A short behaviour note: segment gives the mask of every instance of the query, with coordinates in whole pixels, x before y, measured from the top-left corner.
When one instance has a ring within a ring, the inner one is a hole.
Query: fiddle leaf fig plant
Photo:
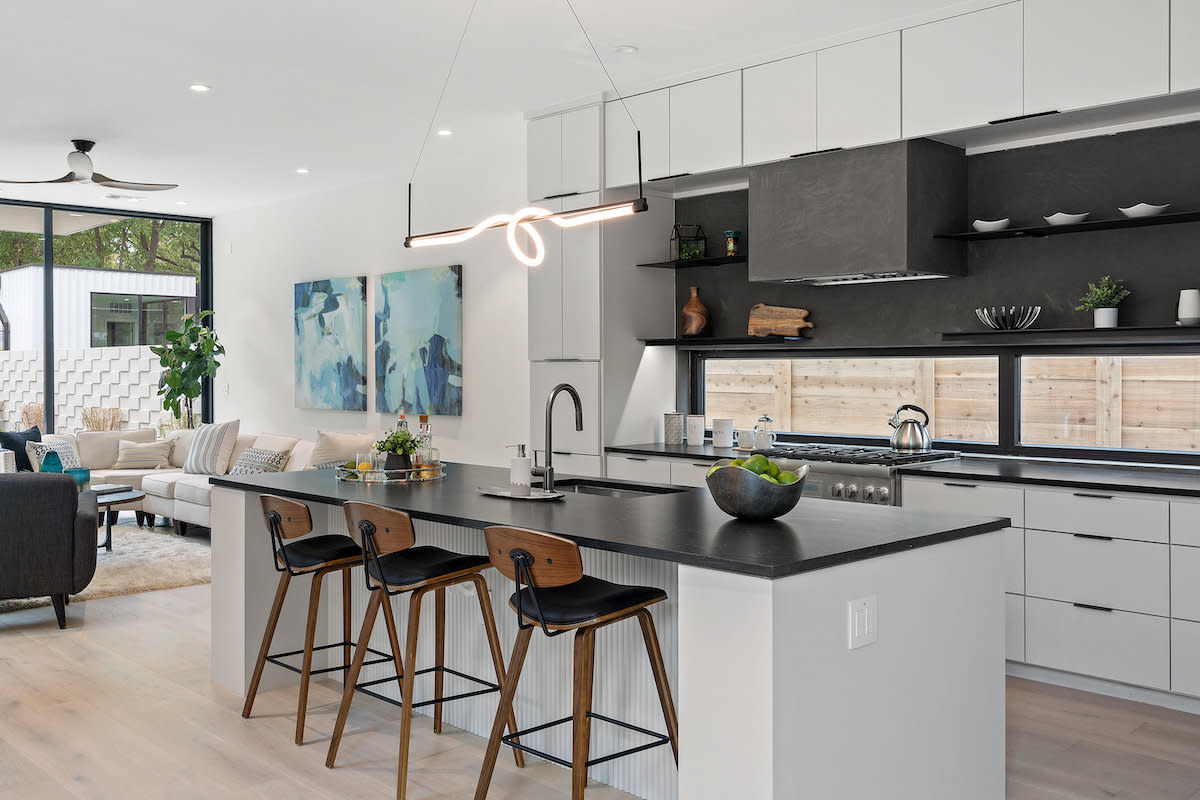
[[[149,347],[158,358],[163,371],[160,378],[158,394],[162,397],[164,407],[172,412],[177,419],[184,419],[187,428],[194,428],[194,401],[201,395],[203,378],[214,378],[220,363],[216,357],[225,355],[225,347],[220,343],[216,333],[203,322],[213,312],[206,310],[197,315],[185,317],[180,330],[169,330],[164,333],[165,344]]]
[[[1079,300],[1079,304],[1074,310],[1081,311],[1093,311],[1099,308],[1115,308],[1131,294],[1122,281],[1114,281],[1108,274],[1101,278],[1098,284],[1089,282],[1087,290]]]

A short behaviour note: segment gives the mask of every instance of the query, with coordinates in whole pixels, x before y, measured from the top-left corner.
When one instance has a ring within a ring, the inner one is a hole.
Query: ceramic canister
[[[664,442],[667,444],[678,445],[683,443],[685,423],[685,413],[669,412],[664,414]]]
[[[1186,324],[1194,324],[1196,320],[1200,320],[1200,289],[1191,288],[1193,289],[1185,289],[1180,291],[1178,306],[1178,319]]]
[[[712,442],[714,447],[721,448],[732,448],[734,443],[733,424],[733,419],[727,419],[715,418],[712,422]]]
[[[686,419],[686,438],[689,446],[698,446],[703,444],[705,439],[705,419],[704,415],[688,415]]]

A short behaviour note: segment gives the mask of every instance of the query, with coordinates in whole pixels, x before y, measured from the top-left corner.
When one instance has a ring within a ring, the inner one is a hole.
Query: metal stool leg
[[[518,631],[510,659],[506,680],[503,682],[501,696],[489,738],[475,794],[473,800],[486,800],[506,723],[512,714],[512,705],[533,631],[531,627]]]
[[[384,594],[381,590],[372,591],[350,668],[345,677],[344,689],[334,730],[332,734],[325,764],[331,769],[334,765],[337,753],[361,668],[366,655],[373,626]]]
[[[486,581],[481,575],[473,575],[471,581],[475,587],[495,672],[497,684],[503,688],[506,678],[503,656]],[[518,733],[515,714],[510,707],[507,723],[509,734]],[[516,765],[523,768],[525,764],[523,751],[514,747],[512,751]],[[513,740],[519,743],[519,738]]]
[[[678,722],[660,646],[651,614],[644,608],[636,612],[640,623],[665,720],[675,761],[678,765]]]
[[[295,739],[297,745],[303,745],[303,737],[314,642],[319,606],[321,586],[325,571],[319,569],[313,576],[310,593],[307,623],[300,684]]]
[[[574,645],[574,686],[572,734],[572,800],[583,800],[587,779],[587,764],[590,740],[590,714],[593,695],[595,627],[586,627],[576,631]]]
[[[249,718],[252,710],[271,643],[276,629],[282,606],[287,593],[291,577],[288,572],[282,572],[274,600],[268,619],[255,667],[242,711],[242,718]]]

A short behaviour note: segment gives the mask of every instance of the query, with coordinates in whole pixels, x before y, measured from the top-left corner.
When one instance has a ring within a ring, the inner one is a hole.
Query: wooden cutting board
[[[800,336],[804,330],[813,328],[813,323],[807,320],[810,311],[806,309],[772,306],[760,303],[750,308],[748,327],[748,334],[752,336]]]

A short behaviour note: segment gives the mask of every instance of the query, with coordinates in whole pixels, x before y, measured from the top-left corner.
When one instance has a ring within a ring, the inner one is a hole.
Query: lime
[[[766,473],[773,477],[777,478],[780,474],[781,470],[778,464],[772,461],[768,461]]]
[[[747,459],[742,466],[751,471],[757,474],[762,474],[766,472],[770,463],[767,458],[760,454],[756,454]]]
[[[351,460],[344,463],[343,467],[347,469],[356,469],[357,465],[355,461]]]
[[[785,485],[794,483],[798,480],[798,476],[794,473],[786,471],[781,471],[777,478],[777,482],[782,485]]]
[[[714,473],[721,469],[723,465],[718,465],[713,466],[706,474],[706,477],[710,476]]]
[[[740,467],[744,466],[744,459],[733,459],[728,466]]]
[[[767,474],[763,473],[758,476],[762,479],[775,484],[777,484],[780,482],[775,478]]]

